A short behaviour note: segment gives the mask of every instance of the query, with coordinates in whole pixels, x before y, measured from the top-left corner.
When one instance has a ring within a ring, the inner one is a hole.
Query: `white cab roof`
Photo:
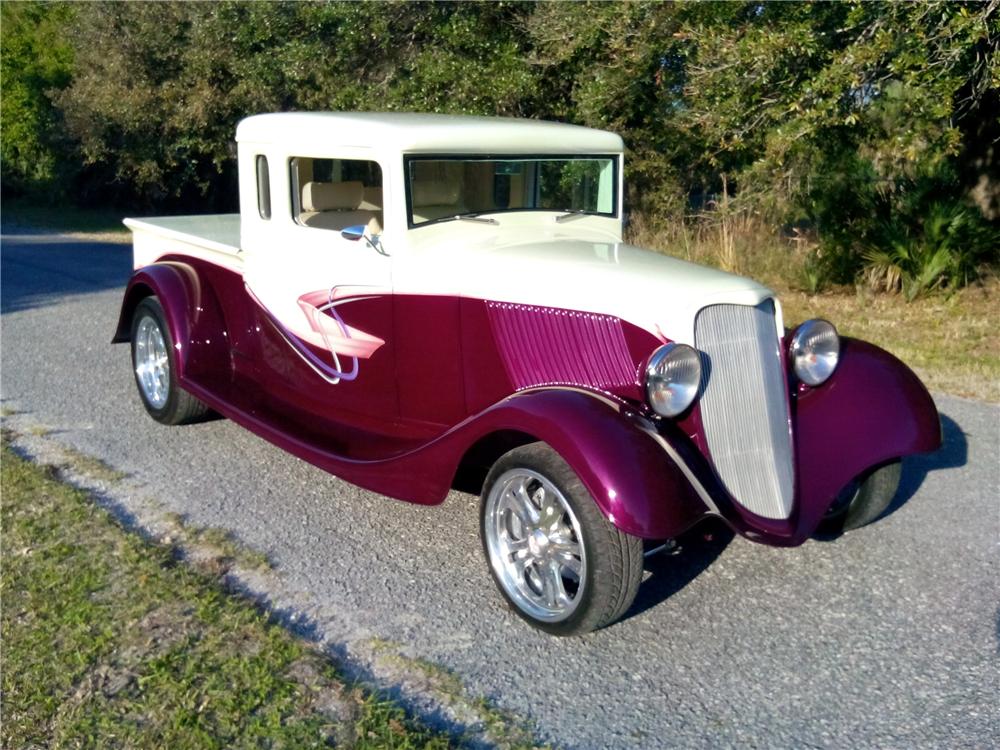
[[[236,134],[237,142],[293,144],[299,147],[312,145],[366,147],[411,152],[437,153],[530,154],[619,153],[624,149],[622,139],[614,133],[568,124],[526,119],[414,113],[311,112],[265,114],[248,117],[239,123]]]

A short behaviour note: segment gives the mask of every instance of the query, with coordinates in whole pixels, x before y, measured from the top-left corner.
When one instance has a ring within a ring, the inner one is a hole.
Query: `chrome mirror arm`
[[[350,241],[357,241],[363,238],[367,245],[383,256],[389,257],[389,254],[385,251],[381,241],[381,234],[369,234],[365,225],[355,225],[344,228],[341,232],[342,237]]]
[[[376,234],[369,236],[365,235],[364,239],[368,245],[378,253],[386,257],[390,257],[390,254],[385,251],[382,244],[380,234]]]

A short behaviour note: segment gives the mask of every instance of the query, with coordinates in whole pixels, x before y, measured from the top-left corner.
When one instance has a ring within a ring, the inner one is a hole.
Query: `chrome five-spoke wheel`
[[[582,544],[579,522],[562,493],[545,476],[526,468],[517,468],[504,472],[492,486],[486,500],[486,541],[491,564],[505,592],[523,612],[541,621],[556,622],[566,619],[573,613],[584,592],[587,560]]]
[[[207,413],[207,405],[179,387],[177,381],[176,351],[162,306],[156,296],[143,298],[137,305],[132,319],[131,334],[131,347],[134,376],[143,404],[150,415],[157,421],[164,424],[177,425],[198,420]]]
[[[135,350],[135,370],[137,382],[147,402],[155,409],[162,409],[166,404],[169,391],[170,375],[170,364],[164,337],[158,323],[150,314],[141,318],[138,323],[134,342]]]
[[[492,575],[503,595],[521,617],[541,630],[558,635],[571,635],[589,632],[615,621],[629,608],[637,592],[642,572],[642,540],[619,531],[611,524],[572,468],[549,445],[533,443],[516,448],[500,457],[492,467],[483,486],[481,506],[481,530],[484,549]]]

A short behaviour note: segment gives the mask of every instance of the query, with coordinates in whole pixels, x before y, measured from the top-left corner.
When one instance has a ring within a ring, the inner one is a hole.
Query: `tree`
[[[3,165],[2,176],[3,190],[8,193],[32,193],[36,196],[58,197],[68,189],[67,183],[74,173],[74,163],[65,157],[73,148],[64,136],[59,112],[52,104],[52,95],[69,83],[73,62],[72,51],[61,33],[75,13],[73,7],[64,3],[39,4],[19,3],[3,3],[0,7],[0,79],[3,83],[0,87],[0,159]]]
[[[806,223],[820,234],[823,271],[831,280],[852,281],[871,254],[894,246],[909,257],[923,257],[913,248],[946,236],[954,248],[972,242],[971,256],[949,266],[943,281],[968,277],[972,267],[997,258],[989,223],[1000,221],[1000,192],[995,155],[1000,136],[1000,72],[997,10],[1000,0],[983,3],[661,3],[657,2],[499,3],[251,3],[228,0],[215,3],[4,4],[4,188],[68,184],[63,173],[78,173],[76,198],[200,210],[232,210],[236,204],[233,132],[238,119],[257,112],[297,110],[408,110],[550,118],[619,131],[627,142],[627,202],[655,226],[678,221],[726,188],[737,206],[775,221]]]
[[[825,246],[826,271],[833,281],[852,281],[866,256],[895,246],[903,255],[934,257],[936,252],[916,253],[918,244],[949,233],[925,228],[923,216],[953,216],[974,246],[965,251],[972,256],[950,264],[932,283],[953,283],[982,261],[997,262],[996,234],[985,225],[999,199],[994,153],[997,141],[998,29],[995,0],[988,4],[929,2],[914,4],[762,4],[699,7],[686,22],[682,34],[687,41],[683,124],[703,142],[702,162],[735,175],[744,197],[788,220],[804,216],[817,228]],[[973,208],[969,193],[975,184],[980,192]],[[976,133],[983,142],[969,148],[971,134]]]
[[[73,36],[76,55],[76,76],[58,99],[70,132],[78,141],[86,164],[99,185],[122,185],[144,203],[233,208],[236,197],[231,141],[240,118],[257,112],[326,109],[406,109],[484,114],[525,114],[524,103],[531,100],[531,77],[511,23],[531,8],[525,4],[349,3],[219,3],[94,3],[81,7]]]

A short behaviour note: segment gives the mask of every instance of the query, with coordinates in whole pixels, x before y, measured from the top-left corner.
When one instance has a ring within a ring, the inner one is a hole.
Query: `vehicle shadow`
[[[734,532],[718,520],[708,520],[678,539],[681,549],[679,553],[654,555],[644,560],[644,568],[651,576],[641,586],[634,603],[623,619],[628,619],[656,606],[685,587],[713,563],[734,538]],[[876,523],[894,513],[914,497],[930,472],[964,466],[968,459],[968,443],[964,431],[951,417],[941,414],[943,438],[942,448],[934,453],[904,458],[901,483],[893,502]],[[820,541],[834,541],[839,535],[819,535],[815,538]],[[1000,614],[998,614],[997,637],[1000,649]]]
[[[61,301],[68,296],[98,292],[110,289],[124,289],[132,270],[132,246],[125,243],[85,241],[59,235],[16,235],[4,234],[0,243],[2,271],[0,275],[0,311],[7,313],[41,307]]]
[[[968,443],[964,431],[953,419],[941,413],[942,437],[942,447],[934,453],[908,456],[903,459],[900,485],[890,505],[873,523],[877,524],[897,511],[914,497],[931,471],[963,467],[968,461]],[[816,541],[829,542],[835,541],[845,532],[825,530],[821,527],[813,536]]]
[[[903,461],[903,468],[900,486],[892,502],[883,514],[876,522],[893,514],[909,501],[917,492],[928,474],[932,471],[955,468],[965,466],[968,460],[968,443],[965,432],[958,423],[945,414],[941,414],[942,436],[942,447],[934,453],[906,457]]]
[[[640,587],[633,605],[622,619],[626,620],[657,606],[692,582],[717,559],[734,538],[735,533],[718,519],[710,519],[678,538],[679,550],[676,554],[656,554],[644,559],[644,570],[650,574]]]
[[[995,630],[996,648],[997,654],[1000,655],[1000,608],[998,608],[996,616],[996,625]]]

